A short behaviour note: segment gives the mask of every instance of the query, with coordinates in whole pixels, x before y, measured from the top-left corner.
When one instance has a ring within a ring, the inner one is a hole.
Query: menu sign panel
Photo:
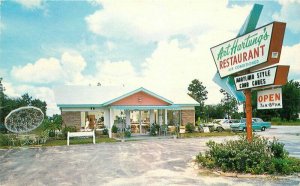
[[[269,61],[274,64],[279,62],[280,53],[281,51],[282,43],[285,27],[284,23],[276,22],[269,24],[262,27],[249,33],[226,42],[217,46],[210,48],[216,65],[219,73],[222,78],[227,76],[250,68],[255,66],[260,65]]]
[[[275,84],[274,83],[277,67],[273,67],[271,68],[270,68],[262,70],[248,74],[242,75],[243,76],[238,76],[234,78],[237,91],[238,90],[242,90],[257,87],[269,85]]]

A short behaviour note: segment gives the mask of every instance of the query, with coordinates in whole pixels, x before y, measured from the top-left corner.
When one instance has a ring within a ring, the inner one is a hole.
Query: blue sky
[[[186,91],[190,81],[196,78],[203,82],[209,91],[207,104],[214,104],[220,101],[219,87],[212,82],[212,78],[216,70],[210,51],[211,47],[235,37],[239,29],[249,13],[255,1],[173,1],[134,1],[130,0],[118,1],[66,1],[16,0],[14,1],[1,1],[0,10],[1,15],[0,30],[0,76],[4,78],[3,82],[6,89],[5,93],[11,96],[18,96],[28,92],[33,96],[48,101],[48,115],[58,112],[52,88],[58,85],[95,85],[99,82],[104,86],[116,85],[143,86],[152,90],[166,88],[175,88],[179,91]],[[300,1],[273,1],[257,2],[264,5],[263,11],[258,26],[262,26],[273,21],[282,21],[287,22],[287,26],[280,64],[291,65],[289,79],[300,80],[300,67],[299,63],[300,55]]]

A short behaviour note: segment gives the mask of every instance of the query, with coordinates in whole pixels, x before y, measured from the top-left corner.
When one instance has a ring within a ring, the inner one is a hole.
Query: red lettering
[[[243,54],[243,61],[247,61],[247,53],[245,51]]]
[[[264,54],[264,49],[265,45],[261,45],[260,47],[261,49],[262,57]]]
[[[252,50],[249,50],[248,59],[248,60],[253,59],[253,57]]]
[[[269,101],[274,101],[274,94],[270,94],[269,97]]]
[[[259,47],[255,48],[253,54],[254,52],[254,58],[260,57],[259,56]]]
[[[280,93],[276,93],[275,96],[275,101],[276,101],[280,100],[280,96],[281,98]]]
[[[264,95],[264,101],[265,103],[268,98],[268,95]]]
[[[220,66],[220,69],[223,69],[224,68],[223,63],[223,61],[221,61],[219,62]]]
[[[258,99],[259,102],[262,102],[263,101],[263,97],[261,96],[259,96]]]

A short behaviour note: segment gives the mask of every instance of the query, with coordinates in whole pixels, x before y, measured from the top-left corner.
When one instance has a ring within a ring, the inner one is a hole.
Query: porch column
[[[104,111],[104,123],[105,127],[109,130],[107,131],[110,131],[110,126],[109,128],[110,124],[110,109],[106,108]],[[111,133],[109,133],[109,138],[111,138]]]
[[[142,120],[141,115],[142,117],[141,110],[139,110],[139,122],[140,134],[142,134]]]
[[[167,126],[167,109],[165,109],[165,123]]]
[[[162,110],[158,110],[158,114],[159,118],[158,116],[158,120],[160,127],[162,124]]]
[[[111,139],[112,135],[112,127],[114,123],[113,113],[113,109],[110,108],[109,111],[109,136]]]
[[[154,123],[155,121],[154,109],[153,111],[151,108],[150,113],[150,125]]]
[[[126,128],[129,127],[130,127],[130,111],[129,110],[125,110],[126,118]]]

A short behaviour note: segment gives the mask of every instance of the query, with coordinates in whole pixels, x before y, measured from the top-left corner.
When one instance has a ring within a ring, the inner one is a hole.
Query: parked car
[[[269,122],[265,122],[260,118],[252,118],[252,129],[253,131],[258,130],[264,131],[268,128],[271,128],[271,123]],[[235,123],[231,124],[231,130],[236,131],[246,131],[246,120],[244,117],[239,123]]]
[[[241,121],[234,119],[216,119],[212,121],[213,122],[206,125],[213,128],[213,130],[215,130],[220,132],[225,130],[229,130],[231,129],[230,125],[231,127],[231,124],[235,123],[239,123]]]

